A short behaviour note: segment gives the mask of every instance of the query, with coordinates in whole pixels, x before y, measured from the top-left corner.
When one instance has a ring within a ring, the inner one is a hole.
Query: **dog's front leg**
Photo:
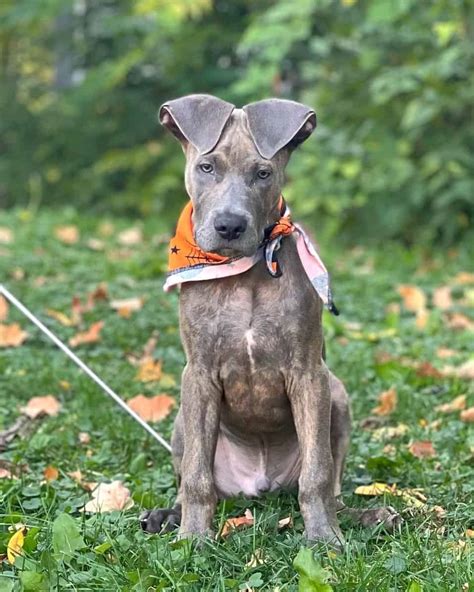
[[[301,470],[298,484],[300,510],[304,520],[307,540],[320,540],[342,545],[343,538],[337,522],[334,493],[334,472],[330,438],[331,412],[331,399],[327,368],[320,366],[310,373],[292,376],[289,386],[289,396],[299,443],[301,459]]]
[[[217,378],[209,375],[209,369],[188,364],[183,373],[181,406],[184,426],[184,451],[181,468],[180,500],[182,504],[182,516],[179,536],[203,535],[211,532],[211,526],[217,500],[213,474],[215,452],[219,427],[220,406],[222,394]]]

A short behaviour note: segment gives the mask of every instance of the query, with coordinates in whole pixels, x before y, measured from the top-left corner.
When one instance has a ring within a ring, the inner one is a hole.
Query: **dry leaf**
[[[445,366],[442,370],[442,376],[454,377],[462,379],[470,380],[474,380],[474,358],[467,361],[459,366]]]
[[[100,483],[92,493],[92,498],[81,511],[93,513],[102,513],[117,510],[121,511],[130,509],[134,504],[133,499],[131,498],[129,489],[124,486],[122,482],[116,480],[110,483]]]
[[[384,426],[377,429],[372,433],[372,439],[381,441],[392,439],[396,437],[400,437],[407,433],[409,429],[408,425],[401,423],[396,426]]]
[[[470,318],[465,315],[461,313],[451,313],[446,316],[446,323],[447,327],[456,330],[465,330],[474,331],[474,322]]]
[[[90,443],[91,439],[90,435],[86,432],[80,432],[78,436],[78,439],[81,444],[86,445]]]
[[[465,409],[466,403],[466,395],[460,395],[451,401],[450,403],[442,404],[436,407],[435,410],[442,413],[449,413]]]
[[[57,239],[65,244],[70,244],[68,245],[76,244],[79,240],[80,237],[79,230],[76,225],[66,225],[55,228],[54,233]]]
[[[429,319],[429,312],[425,309],[419,310],[416,314],[415,324],[418,329],[425,329]]]
[[[250,559],[245,565],[249,568],[257,567],[265,563],[265,553],[263,549],[259,548],[257,548],[252,554]]]
[[[354,493],[358,495],[369,496],[393,495],[401,498],[409,504],[415,507],[421,507],[425,506],[426,498],[419,489],[398,489],[396,484],[390,485],[380,482],[376,482],[369,485],[356,487]]]
[[[469,423],[473,423],[474,421],[474,407],[471,407],[463,411],[461,411],[460,418],[463,421]]]
[[[8,303],[4,296],[0,294],[0,322],[2,322],[6,320],[8,316],[8,310],[9,308]]]
[[[444,359],[452,357],[453,357],[459,354],[459,352],[455,350],[448,348],[443,347],[439,347],[436,351],[437,358]]]
[[[246,526],[250,526],[254,524],[254,519],[252,513],[249,509],[245,509],[244,516],[234,518],[230,518],[226,520],[220,532],[220,537],[224,538],[228,536],[233,530]]]
[[[43,474],[44,478],[48,481],[50,481],[57,480],[59,476],[59,472],[58,469],[52,466],[48,466],[44,469]]]
[[[451,286],[442,286],[434,290],[433,297],[433,305],[437,308],[441,310],[447,310],[453,306],[453,302],[451,294]]]
[[[13,232],[8,228],[4,227],[0,227],[0,244],[10,244],[13,242],[14,238]]]
[[[53,309],[46,309],[46,313],[49,317],[53,318],[57,321],[64,326],[69,327],[73,326],[77,324],[77,319],[70,318],[64,313],[60,311]]]
[[[397,405],[397,392],[393,387],[388,390],[383,392],[379,396],[379,405],[371,411],[376,415],[383,416],[390,415],[395,409]]]
[[[79,345],[93,343],[100,341],[100,332],[104,325],[104,321],[99,321],[92,324],[89,329],[83,332],[78,333],[69,339],[69,343],[71,347],[75,347]]]
[[[14,323],[9,325],[4,324],[0,324],[0,348],[14,347],[18,347],[25,341],[28,335],[25,331],[24,332],[18,323]]]
[[[12,536],[8,542],[7,549],[7,557],[8,561],[12,566],[15,562],[17,557],[21,555],[24,543],[27,530],[22,524],[18,529]]]
[[[436,452],[431,441],[415,441],[408,448],[411,454],[418,458],[430,458],[436,456]]]
[[[140,364],[136,379],[145,382],[152,382],[159,381],[162,376],[162,368],[161,361],[149,358],[143,360]]]
[[[455,283],[463,285],[470,284],[474,284],[474,273],[466,272],[460,272],[455,276],[454,281]]]
[[[76,470],[78,471],[73,471],[68,473],[68,477],[69,476],[79,485],[86,490],[90,492],[94,491],[98,485],[98,483],[94,482],[89,482],[83,481],[83,476],[81,470]]]
[[[118,241],[121,245],[126,246],[133,246],[142,243],[143,239],[142,230],[137,227],[133,227],[123,231],[118,234]]]
[[[469,538],[474,538],[474,530],[472,529],[467,529],[465,533],[465,536]]]
[[[392,494],[394,491],[396,486],[394,485],[391,486],[385,483],[379,482],[375,482],[371,484],[363,486],[359,486],[355,489],[354,493],[358,495],[369,496],[378,496],[386,494]]]
[[[147,397],[143,395],[139,395],[127,401],[128,406],[140,416],[145,421],[157,422],[167,417],[176,403],[175,399],[167,395],[163,394],[152,397]]]
[[[288,528],[292,528],[293,526],[293,518],[290,516],[286,516],[288,517],[283,518],[278,521],[278,529],[282,529],[288,527]]]
[[[42,415],[56,416],[61,408],[61,405],[55,397],[51,395],[43,396],[34,397],[28,401],[27,405],[20,409],[21,413],[33,419],[34,419]]]
[[[105,246],[105,242],[100,239],[96,238],[89,238],[86,244],[91,250],[97,251],[101,251],[104,250]]]
[[[425,293],[421,289],[416,286],[412,285],[400,285],[397,289],[403,300],[404,307],[409,311],[417,313],[426,309],[426,297]]]
[[[413,367],[416,369],[416,373],[418,376],[425,377],[440,378],[444,375],[429,362],[425,361],[415,362]]]
[[[129,318],[131,315],[131,313],[139,310],[143,307],[144,299],[140,297],[133,297],[131,298],[118,300],[114,300],[110,302],[110,307],[117,311],[119,315],[125,318]]]

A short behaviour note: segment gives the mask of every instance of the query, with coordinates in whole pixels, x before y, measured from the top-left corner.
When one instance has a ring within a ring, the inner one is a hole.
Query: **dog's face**
[[[298,103],[276,100],[263,101],[238,109],[219,99],[206,95],[192,95],[166,104],[160,110],[160,121],[181,141],[186,157],[185,182],[187,191],[193,203],[193,220],[195,239],[200,249],[226,256],[253,255],[264,238],[265,229],[279,219],[279,200],[284,179],[285,168],[292,150],[312,133],[316,124],[315,114],[312,110]]]

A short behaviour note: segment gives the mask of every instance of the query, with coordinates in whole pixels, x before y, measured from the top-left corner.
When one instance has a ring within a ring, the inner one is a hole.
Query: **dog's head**
[[[180,141],[186,156],[185,184],[193,205],[193,219],[195,239],[201,249],[226,256],[253,255],[263,239],[265,229],[279,219],[278,203],[284,179],[284,172],[292,150],[308,138],[316,127],[316,115],[312,109],[297,102],[275,99],[254,102],[238,110],[231,104],[210,95],[190,95],[165,103],[159,111],[160,122]]]

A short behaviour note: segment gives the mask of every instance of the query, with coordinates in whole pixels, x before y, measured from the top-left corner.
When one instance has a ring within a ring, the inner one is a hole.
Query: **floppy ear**
[[[307,106],[293,101],[278,99],[269,99],[246,105],[243,109],[247,115],[249,130],[258,151],[263,158],[270,159],[286,145],[290,150],[295,148],[309,137],[316,127],[317,122],[314,110]]]
[[[200,94],[186,96],[163,104],[159,111],[159,120],[182,144],[191,143],[202,155],[210,152],[217,144],[225,126],[234,109],[234,105],[210,95]]]

